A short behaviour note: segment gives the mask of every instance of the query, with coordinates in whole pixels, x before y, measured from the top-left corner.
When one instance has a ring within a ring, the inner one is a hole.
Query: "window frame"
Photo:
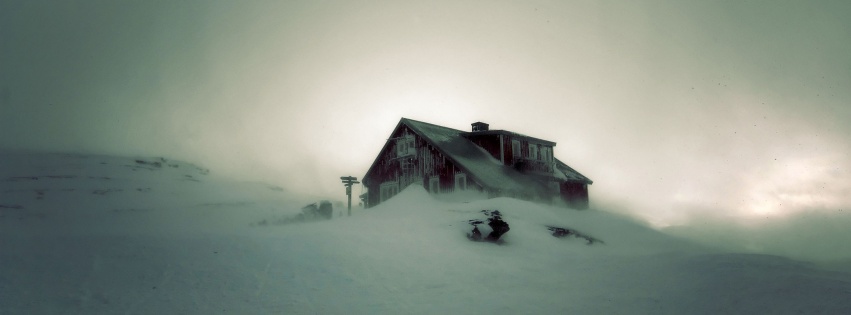
[[[389,181],[383,183],[379,186],[380,192],[380,202],[384,202],[384,201],[388,200],[397,194],[398,194],[398,181]]]
[[[467,182],[467,178],[465,173],[456,173],[454,177],[455,178],[454,183],[454,189],[457,191],[463,191],[467,190],[468,187]]]
[[[512,156],[516,158],[518,157],[522,157],[522,148],[520,140],[511,140],[512,148]]]
[[[436,194],[440,194],[440,185],[439,176],[433,176],[429,177],[429,192],[432,193]]]
[[[416,155],[415,139],[413,135],[407,134],[397,139],[395,144],[396,154],[397,157],[401,157],[413,155]]]

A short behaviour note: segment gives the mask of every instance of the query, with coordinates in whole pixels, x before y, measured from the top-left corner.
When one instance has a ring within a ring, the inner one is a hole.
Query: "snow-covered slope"
[[[5,152],[0,151],[0,215],[3,225],[14,224],[6,229],[24,228],[25,232],[51,233],[158,233],[185,232],[189,229],[203,229],[215,231],[241,226],[254,215],[275,213],[284,210],[298,212],[298,207],[280,209],[293,199],[278,187],[256,183],[237,183],[210,174],[209,170],[188,163],[160,158],[136,158],[90,155]],[[235,217],[219,215],[223,213],[239,214]]]
[[[504,198],[466,202],[437,201],[416,185],[372,209],[354,209],[353,217],[334,217],[331,221],[279,224],[258,224],[296,216],[304,202],[272,186],[227,181],[191,164],[161,159],[4,152],[0,160],[0,314],[533,314],[556,313],[613,314],[732,314],[851,313],[851,275],[820,270],[808,264],[773,256],[715,253],[669,237],[624,218],[601,211],[573,211]],[[481,210],[499,210],[511,228],[500,244],[468,241],[469,219],[481,218]],[[583,238],[554,238],[546,226],[568,227],[602,241],[589,246]]]

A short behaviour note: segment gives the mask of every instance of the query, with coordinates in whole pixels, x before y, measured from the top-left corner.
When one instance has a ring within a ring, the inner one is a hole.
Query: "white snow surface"
[[[851,274],[825,270],[811,264],[774,256],[714,252],[663,234],[625,218],[599,210],[576,211],[505,198],[459,202],[432,199],[420,186],[412,186],[376,208],[354,209],[351,217],[337,215],[346,211],[335,207],[332,221],[282,223],[298,214],[305,202],[271,185],[228,181],[191,164],[156,158],[136,158],[84,155],[0,152],[0,314],[568,314],[851,314]],[[469,241],[465,234],[471,229],[466,220],[485,218],[480,210],[499,210],[511,228],[500,244]],[[589,245],[581,238],[553,238],[546,226],[568,227],[605,242]]]

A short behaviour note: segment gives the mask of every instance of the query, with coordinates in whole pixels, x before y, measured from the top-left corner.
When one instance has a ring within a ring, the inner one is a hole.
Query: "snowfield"
[[[370,209],[353,209],[353,217],[337,216],[346,209],[335,208],[333,220],[280,224],[297,215],[308,201],[266,184],[229,181],[192,164],[159,158],[131,158],[89,155],[0,152],[0,314],[567,314],[851,314],[851,274],[820,269],[816,265],[775,256],[716,252],[663,234],[623,217],[598,210],[575,211],[506,198],[459,202],[432,199],[420,186],[411,186],[387,202]],[[480,210],[499,210],[511,228],[499,244],[469,241],[465,235],[473,228],[466,221],[484,218]],[[554,238],[546,226],[566,227],[602,241],[589,245],[584,238]]]

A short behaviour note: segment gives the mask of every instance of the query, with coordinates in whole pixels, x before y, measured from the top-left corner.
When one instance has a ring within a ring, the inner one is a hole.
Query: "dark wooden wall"
[[[490,134],[486,135],[471,135],[467,138],[477,145],[483,148],[489,153],[497,160],[501,160],[500,151],[500,136],[495,134]]]
[[[588,193],[587,184],[583,183],[573,182],[565,182],[560,185],[560,191],[562,200],[566,203],[569,207],[577,209],[587,209],[589,206],[589,200]]]
[[[391,135],[390,143],[385,150],[379,153],[375,169],[371,175],[368,187],[368,202],[371,207],[380,203],[380,185],[387,182],[398,181],[400,191],[412,183],[418,183],[428,190],[430,177],[438,176],[440,193],[448,193],[454,191],[455,183],[455,174],[463,172],[453,162],[403,124],[402,126]],[[416,155],[404,157],[397,157],[396,146],[396,139],[406,135],[413,135],[416,149]],[[483,188],[473,181],[468,174],[467,179],[467,189],[481,190]]]

